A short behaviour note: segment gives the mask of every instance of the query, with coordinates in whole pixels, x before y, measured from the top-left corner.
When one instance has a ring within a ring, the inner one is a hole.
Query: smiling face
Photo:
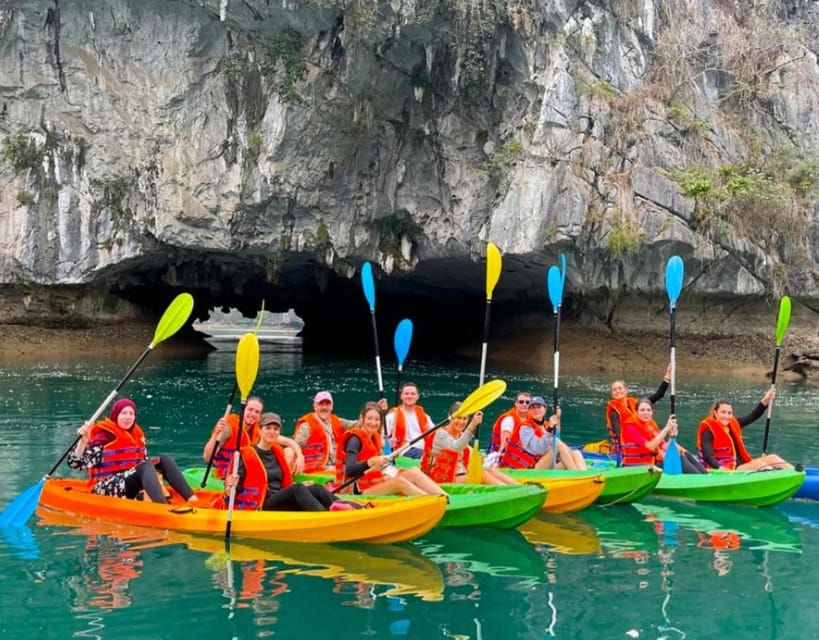
[[[653,407],[650,402],[644,402],[640,402],[637,408],[637,415],[640,421],[644,423],[650,421],[653,417]]]
[[[419,398],[419,393],[417,388],[413,385],[407,385],[402,389],[400,398],[402,403],[405,407],[410,407],[414,406]]]
[[[529,414],[536,420],[541,421],[545,418],[546,409],[545,405],[540,404],[536,404],[530,405],[529,410]]]
[[[450,420],[449,427],[453,430],[459,433],[463,432],[464,428],[466,427],[467,421],[467,416],[463,416],[461,417],[454,417]]]
[[[133,408],[129,406],[125,406],[119,413],[117,417],[117,425],[121,428],[127,430],[134,426],[136,413]]]
[[[364,430],[370,433],[378,432],[381,428],[382,420],[382,415],[380,410],[375,408],[368,408],[361,414],[361,425]]]
[[[330,400],[323,400],[320,402],[314,402],[313,407],[315,412],[321,419],[326,421],[330,416],[332,412],[333,408],[333,402]]]
[[[276,423],[267,423],[260,426],[260,443],[266,448],[270,448],[272,444],[277,443],[281,432],[281,426]]]
[[[263,404],[257,399],[252,398],[247,400],[243,416],[243,423],[244,427],[249,428],[256,424],[257,424],[263,410]]]
[[[515,401],[515,407],[519,416],[524,418],[528,412],[531,399],[531,395],[524,393],[520,393],[517,397]]]
[[[724,426],[728,426],[733,416],[733,410],[731,404],[724,402],[720,402],[713,408],[713,414],[717,421]]]
[[[623,380],[615,380],[611,385],[611,395],[612,399],[617,400],[625,398],[628,396],[628,390]]]

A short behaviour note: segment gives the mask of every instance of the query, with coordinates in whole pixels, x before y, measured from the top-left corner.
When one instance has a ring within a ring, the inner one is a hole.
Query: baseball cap
[[[529,407],[530,406],[537,405],[547,406],[545,401],[543,397],[541,396],[535,396],[531,398]]]
[[[314,403],[319,403],[325,401],[333,402],[332,396],[330,392],[325,390],[326,391],[321,391],[316,394],[313,400]]]
[[[275,413],[271,412],[264,412],[260,417],[259,422],[259,426],[273,424],[278,424],[280,428],[282,425],[282,421],[279,415]]]

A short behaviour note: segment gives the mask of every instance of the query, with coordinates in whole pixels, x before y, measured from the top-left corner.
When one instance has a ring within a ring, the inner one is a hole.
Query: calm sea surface
[[[233,563],[224,562],[221,539],[197,539],[155,530],[33,517],[29,529],[0,531],[0,636],[6,638],[213,639],[379,637],[500,639],[513,638],[670,638],[815,638],[819,633],[816,567],[819,563],[819,504],[791,502],[766,510],[708,507],[654,499],[642,504],[589,509],[573,515],[538,518],[516,531],[438,530],[411,544],[366,547],[353,545],[234,544]],[[131,363],[89,361],[65,363],[0,363],[0,509],[43,475],[73,440],[77,426],[90,416]],[[233,384],[234,354],[220,351],[192,361],[163,361],[157,353],[146,360],[122,392],[136,400],[151,452],[173,454],[182,467],[201,464],[201,449],[216,418],[223,412]],[[310,410],[312,394],[325,387],[335,393],[337,414],[352,418],[376,387],[373,361],[310,360],[291,347],[266,347],[254,391],[284,417],[286,433],[298,416]],[[769,448],[789,459],[819,465],[816,388],[781,383]],[[564,414],[563,436],[572,444],[605,437],[603,417],[609,379],[593,376],[562,376],[560,388]],[[752,409],[765,387],[728,379],[695,382],[680,371],[677,396],[683,443],[692,448],[695,425],[715,397],[729,396],[740,415]],[[422,403],[436,421],[444,418],[448,405],[477,387],[477,364],[445,366],[407,361],[402,378],[419,383]],[[528,389],[551,398],[552,377],[490,369],[489,376],[507,379],[510,395],[487,410],[489,419],[506,409],[515,390]],[[759,452],[765,419],[745,430],[748,443]],[[653,391],[663,371],[653,379],[634,379],[631,390],[639,395]],[[385,364],[385,382],[392,397],[395,381],[394,363]],[[663,419],[669,409],[666,400],[657,407]],[[56,475],[70,473],[65,464]]]

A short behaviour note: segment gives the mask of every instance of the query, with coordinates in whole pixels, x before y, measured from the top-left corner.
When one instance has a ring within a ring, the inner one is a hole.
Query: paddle
[[[479,382],[479,386],[484,385],[490,324],[491,306],[493,292],[499,279],[502,268],[502,259],[500,251],[494,243],[490,242],[487,245],[486,283],[486,299]],[[472,451],[470,456],[467,470],[466,483],[471,484],[481,484],[483,477],[483,468],[479,445],[479,432],[480,424],[475,431]]]
[[[684,274],[684,267],[682,259],[678,256],[672,256],[667,263],[665,282],[669,302],[670,316],[670,363],[671,367],[670,378],[670,396],[671,414],[675,416],[676,370],[675,313],[676,304],[682,289]],[[676,437],[672,437],[669,442],[665,454],[663,468],[665,473],[674,475],[682,473],[682,466],[679,448],[676,442]]]
[[[449,423],[450,419],[466,416],[475,412],[482,410],[502,395],[506,389],[506,382],[502,380],[493,380],[479,387],[467,396],[455,412],[419,436],[406,443],[387,456],[389,462],[401,455],[417,443],[427,437],[435,431]],[[357,481],[357,477],[348,480],[334,489],[334,494]]]
[[[553,354],[554,364],[553,399],[553,410],[556,414],[559,404],[559,382],[560,338],[559,334],[563,288],[565,280],[565,273],[555,266],[551,266],[547,275],[547,286],[549,297],[553,307],[554,327],[554,343]],[[553,444],[552,469],[556,466],[557,452],[557,447],[560,435],[560,422],[559,419],[554,432]],[[565,265],[565,259],[562,255],[562,265]]]
[[[240,340],[237,349],[235,365],[236,375],[236,381],[240,391],[241,402],[236,449],[234,453],[232,464],[232,475],[237,475],[242,444],[243,426],[243,419],[246,402],[258,374],[259,360],[259,344],[257,336],[252,333],[245,333]],[[233,509],[235,500],[236,486],[234,483],[230,489],[225,532],[225,539],[226,551],[229,552]]]
[[[394,348],[398,363],[397,372],[395,402],[396,407],[400,402],[400,381],[404,363],[408,354],[412,339],[413,329],[413,322],[409,319],[404,319],[399,322],[396,328],[394,335]]]
[[[177,296],[164,312],[156,328],[153,340],[85,424],[94,424],[105,409],[143,361],[156,345],[173,335],[186,323],[193,309],[194,302],[192,296],[186,292]],[[0,513],[0,527],[15,527],[24,525],[35,511],[40,498],[45,481],[53,474],[79,441],[81,436],[77,437],[40,481],[25,490]]]
[[[776,335],[776,344],[773,368],[771,382],[771,390],[775,392],[776,386],[776,378],[782,342],[789,325],[791,313],[791,302],[789,296],[783,296],[780,301],[777,324]],[[769,403],[767,409],[767,413],[763,439],[762,452],[764,456],[767,452],[768,440],[774,399],[772,398]]]
[[[200,485],[202,489],[206,488],[208,478],[216,455],[220,447],[218,440],[214,445]],[[230,415],[238,388],[238,384],[234,380],[234,384],[223,416],[226,421],[229,415]],[[258,335],[263,320],[265,308],[264,305],[264,299],[262,299],[261,307],[256,325],[253,334]]]
[[[393,343],[398,363],[396,382],[395,401],[395,406],[400,405],[400,384],[403,365],[408,353],[412,338],[413,326],[412,321],[408,319],[403,319],[397,326],[394,335]],[[388,456],[391,452],[391,446],[386,425],[386,421],[384,421],[383,428],[383,454]]]
[[[375,358],[380,398],[385,398],[380,357],[376,318],[375,315],[375,290],[371,264],[365,261],[361,269],[362,288],[370,310],[375,353]]]

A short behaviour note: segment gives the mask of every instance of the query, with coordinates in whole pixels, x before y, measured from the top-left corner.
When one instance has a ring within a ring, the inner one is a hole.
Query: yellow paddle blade
[[[477,441],[475,441],[470,455],[467,469],[467,473],[465,482],[468,484],[481,484],[483,479],[483,470],[482,457],[479,450],[479,446]]]
[[[486,290],[487,300],[492,300],[493,291],[499,279],[502,267],[502,262],[500,250],[495,244],[490,242],[487,246],[487,261],[486,284]]]
[[[181,293],[171,303],[163,314],[156,328],[153,340],[150,346],[152,348],[177,332],[187,321],[193,309],[194,303],[192,295],[188,293]]]
[[[237,347],[236,360],[235,364],[237,385],[239,387],[241,398],[241,403],[245,403],[255,382],[256,377],[258,373],[259,361],[259,344],[257,336],[253,333],[248,332],[242,336]]]
[[[504,393],[507,386],[505,381],[501,380],[494,380],[486,383],[475,390],[466,397],[458,408],[449,418],[462,417],[483,409],[490,404]]]

